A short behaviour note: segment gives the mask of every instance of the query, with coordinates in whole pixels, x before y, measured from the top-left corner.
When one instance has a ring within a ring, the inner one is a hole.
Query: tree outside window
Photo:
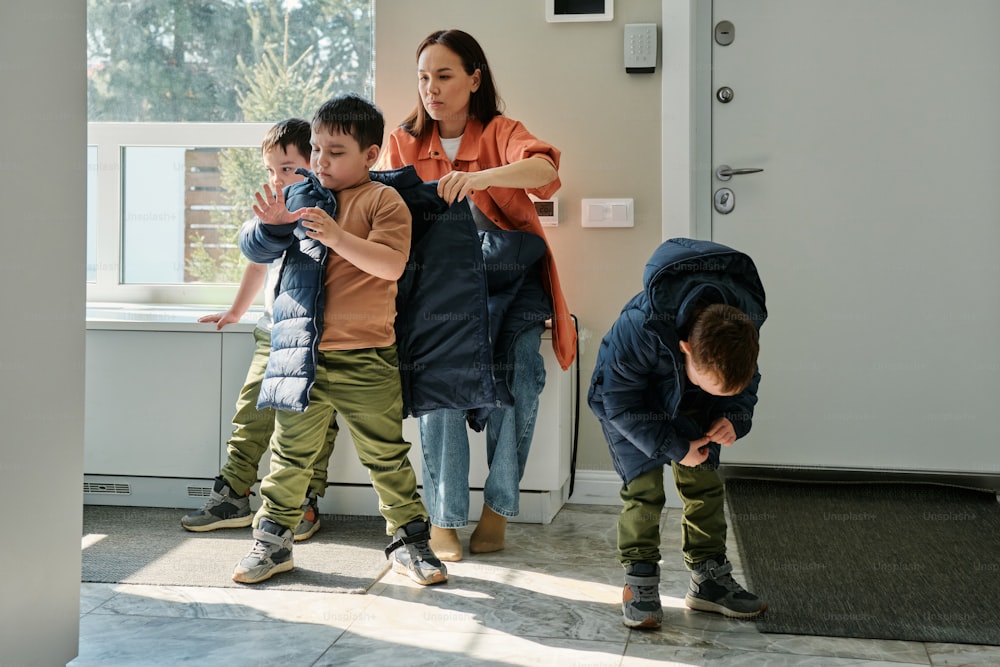
[[[133,123],[209,123],[275,122],[292,116],[309,119],[322,102],[336,93],[353,92],[373,97],[372,0],[134,0],[130,1],[88,0],[88,114],[90,122]],[[237,282],[245,263],[235,243],[238,226],[251,215],[252,194],[267,180],[258,149],[219,147],[190,147],[176,166],[184,169],[184,191],[176,195],[183,200],[184,232],[177,242],[184,245],[183,282]]]

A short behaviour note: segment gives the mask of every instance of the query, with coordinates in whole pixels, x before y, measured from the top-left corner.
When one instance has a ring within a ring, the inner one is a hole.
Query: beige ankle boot
[[[480,519],[470,539],[469,550],[474,554],[495,552],[505,549],[505,531],[507,518],[495,512],[484,504]]]
[[[457,535],[457,530],[453,528],[442,528],[432,524],[430,531],[430,547],[441,561],[452,562],[461,561],[463,556],[462,547]]]

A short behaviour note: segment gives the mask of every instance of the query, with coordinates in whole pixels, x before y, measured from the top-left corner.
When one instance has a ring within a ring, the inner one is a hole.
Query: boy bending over
[[[624,624],[629,627],[657,628],[663,620],[659,594],[660,516],[665,503],[663,466],[670,465],[678,493],[683,502],[682,549],[691,579],[685,601],[688,608],[739,618],[750,618],[767,609],[765,604],[733,580],[731,563],[726,558],[726,520],[724,514],[724,486],[718,472],[720,446],[729,446],[749,432],[760,376],[757,370],[758,330],[766,316],[764,291],[752,259],[747,255],[718,244],[690,239],[672,239],[658,247],[644,269],[644,290],[628,302],[601,343],[588,397],[589,405],[602,424],[616,471],[623,480],[621,495],[624,505],[618,520],[618,557],[625,569],[623,600]]]

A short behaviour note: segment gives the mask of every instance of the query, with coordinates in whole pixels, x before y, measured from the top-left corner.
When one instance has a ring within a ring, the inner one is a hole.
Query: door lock
[[[721,46],[728,46],[733,43],[735,36],[735,28],[733,22],[726,20],[724,20],[715,25],[714,32],[715,42]]]
[[[727,104],[731,102],[734,97],[734,92],[732,88],[727,86],[723,86],[718,89],[716,95],[717,100],[723,104]]]
[[[728,188],[720,188],[715,192],[713,197],[715,210],[721,214],[729,214],[734,208],[735,204],[733,191]]]

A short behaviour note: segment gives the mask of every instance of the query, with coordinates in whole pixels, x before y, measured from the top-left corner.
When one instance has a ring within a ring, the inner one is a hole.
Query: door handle
[[[733,168],[728,165],[720,165],[715,171],[716,178],[722,181],[728,181],[735,175],[741,175],[762,172],[763,168]]]

